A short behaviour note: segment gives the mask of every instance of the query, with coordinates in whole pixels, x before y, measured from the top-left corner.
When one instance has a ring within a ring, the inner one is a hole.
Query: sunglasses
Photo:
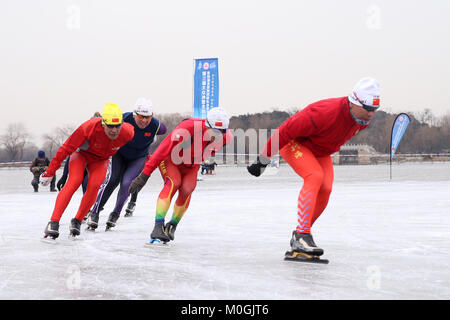
[[[106,124],[105,122],[106,127],[110,129],[117,128],[119,128],[123,125],[121,124],[114,125],[108,124]]]
[[[373,106],[365,105],[357,96],[355,92],[353,93],[358,102],[361,104],[363,109],[369,112],[374,112],[378,110],[379,106]]]
[[[213,128],[213,130],[216,130],[214,131],[219,133],[220,131],[221,134],[225,134],[227,129],[223,129]]]
[[[370,106],[366,105],[364,105],[363,103],[362,108],[369,112],[373,112],[377,111],[379,107]]]
[[[136,114],[136,116],[140,119],[147,119],[145,120],[150,119],[152,118],[151,114],[150,116],[145,116],[140,114]]]

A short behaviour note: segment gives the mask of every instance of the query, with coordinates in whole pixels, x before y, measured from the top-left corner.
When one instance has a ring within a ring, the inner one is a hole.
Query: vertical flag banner
[[[391,133],[390,154],[390,160],[391,172],[390,176],[392,179],[392,161],[394,157],[394,155],[401,140],[410,122],[410,118],[407,114],[403,113],[402,113],[398,115],[397,116],[394,122]]]
[[[193,101],[193,118],[206,118],[207,111],[214,107],[219,107],[219,85],[218,62],[218,58],[210,58],[206,59],[195,59],[194,72]]]

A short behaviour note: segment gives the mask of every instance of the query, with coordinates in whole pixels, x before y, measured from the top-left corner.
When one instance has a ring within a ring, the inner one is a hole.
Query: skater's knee
[[[66,190],[71,189],[76,190],[80,186],[83,181],[82,177],[80,178],[79,178],[75,176],[70,176],[70,174],[68,180],[66,183],[64,187]]]
[[[115,177],[111,176],[107,184],[109,188],[110,187],[114,189],[119,185],[121,181],[120,177]],[[104,181],[100,182],[103,183],[103,182]],[[131,180],[130,183],[131,185]]]
[[[80,185],[81,185],[83,181],[82,179],[78,179],[70,180],[70,177],[69,180],[66,184],[65,187],[67,188],[71,188],[78,189]]]
[[[170,177],[167,177],[165,181],[165,187],[166,187],[173,191],[172,193],[173,193],[178,190],[181,186],[181,181],[178,179],[174,179]]]
[[[168,198],[171,199],[180,186],[180,184],[173,181],[170,177],[166,177],[163,189],[162,190],[160,193],[159,197],[160,199],[164,199]]]
[[[186,196],[186,198],[191,194],[192,194],[196,187],[196,184],[184,184],[186,185],[182,185],[179,190],[179,193],[182,194]]]
[[[323,184],[320,190],[320,193],[324,195],[329,197],[332,191],[332,185],[330,184]]]
[[[96,181],[88,181],[87,187],[86,188],[86,192],[90,191],[93,192],[93,191],[98,192],[102,184],[102,182]]]
[[[317,185],[321,186],[324,180],[324,174],[323,170],[318,169],[312,171],[307,175],[304,178],[305,182],[312,183],[313,183],[316,185]]]

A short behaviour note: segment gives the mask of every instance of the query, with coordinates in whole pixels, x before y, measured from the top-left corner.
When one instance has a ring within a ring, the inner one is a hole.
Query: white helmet
[[[151,100],[149,99],[143,98],[139,98],[136,102],[134,108],[134,114],[136,115],[138,114],[144,116],[152,116],[153,114],[153,105]]]
[[[216,107],[211,109],[207,112],[206,122],[206,126],[217,129],[224,130],[228,128],[230,119],[228,115],[224,109],[220,107]]]
[[[361,106],[367,106],[371,107],[375,109],[380,106],[380,92],[379,88],[380,86],[377,80],[370,77],[366,77],[361,79],[354,87],[352,92],[348,97],[351,102],[356,105]]]

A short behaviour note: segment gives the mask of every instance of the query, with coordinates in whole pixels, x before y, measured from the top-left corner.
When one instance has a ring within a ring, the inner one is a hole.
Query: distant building
[[[333,164],[347,165],[350,164],[372,164],[377,163],[380,156],[381,156],[372,146],[363,144],[346,144],[341,147],[340,151],[332,154]]]

